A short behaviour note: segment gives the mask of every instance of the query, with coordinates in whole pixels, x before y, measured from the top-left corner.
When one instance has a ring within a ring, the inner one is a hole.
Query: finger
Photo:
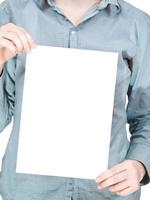
[[[23,46],[22,42],[18,36],[13,32],[3,32],[1,33],[1,37],[3,37],[3,38],[8,40],[12,42],[16,47],[17,51],[20,52],[23,50]]]
[[[13,43],[6,39],[2,38],[0,38],[0,47],[3,47],[9,50],[13,55],[17,53],[16,47],[13,45]]]
[[[126,170],[126,168],[123,164],[120,164],[116,165],[110,169],[104,172],[96,178],[96,182],[101,182],[107,179],[116,174]]]
[[[12,31],[14,31],[14,33],[16,33],[22,42],[24,51],[29,53],[31,50],[31,46],[28,40],[28,38],[27,38],[25,33],[24,32],[17,29]]]
[[[117,192],[121,190],[125,189],[129,187],[129,185],[128,181],[122,181],[109,187],[109,190],[112,192]]]
[[[99,185],[101,188],[101,189],[115,184],[125,180],[127,180],[127,173],[128,172],[124,171],[122,172],[121,172],[117,174],[116,174],[113,176],[104,181],[100,182]]]
[[[3,28],[3,30],[8,31],[10,31],[16,33],[21,40],[23,44],[24,49],[26,52],[30,52],[32,48],[33,48],[31,43],[31,39],[28,39],[29,37],[26,31],[21,27],[19,27],[13,24],[9,23],[8,25]],[[33,43],[34,43],[33,39],[32,42]]]
[[[35,47],[36,45],[36,44],[31,36],[24,28],[20,27],[18,27],[18,31],[21,31],[23,34],[24,32],[24,34],[26,37],[28,41],[30,48],[31,49]]]
[[[9,24],[5,29],[8,31],[14,32],[14,33],[18,35],[18,36],[22,42],[24,50],[25,51],[29,53],[31,50],[31,48],[30,41],[28,41],[28,37],[27,37],[23,28],[19,27],[14,24]]]
[[[132,188],[134,187],[128,187],[128,188],[121,190],[115,193],[121,196],[126,196],[131,194],[139,189],[138,187]]]
[[[32,48],[36,47],[36,43],[35,42],[32,38],[28,32],[25,32],[26,35],[31,45],[31,47],[34,47]]]

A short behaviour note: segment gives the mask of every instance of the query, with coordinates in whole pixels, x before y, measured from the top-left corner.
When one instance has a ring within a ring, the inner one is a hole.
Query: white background
[[[9,138],[12,125],[11,123],[6,129],[0,136],[0,167],[1,165],[1,158],[2,158],[5,151],[6,146]],[[147,0],[126,0],[130,3],[146,12],[150,15],[150,2]],[[141,200],[147,200],[150,195],[150,185],[148,185],[143,187],[142,188],[142,193]],[[0,0],[0,4],[2,1],[4,0]],[[1,200],[1,197],[0,199]]]

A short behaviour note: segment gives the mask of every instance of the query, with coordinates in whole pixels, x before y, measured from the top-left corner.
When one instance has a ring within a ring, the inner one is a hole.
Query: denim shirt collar
[[[101,0],[100,3],[97,4],[97,8],[100,10],[104,9],[105,8],[109,5],[114,8],[115,8],[116,13],[120,12],[121,8],[119,3],[118,0]],[[54,0],[46,0],[49,5],[51,6],[55,6]]]

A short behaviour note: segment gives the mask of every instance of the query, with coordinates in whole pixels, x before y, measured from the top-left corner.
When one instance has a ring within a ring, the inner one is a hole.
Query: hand
[[[4,63],[5,62],[14,56],[18,53],[24,53],[22,52],[30,53],[32,49],[36,47],[36,45],[29,33],[28,33],[21,27],[17,26],[11,22],[0,27],[0,65],[2,66]]]
[[[126,196],[138,190],[140,187],[139,183],[143,178],[146,172],[143,164],[140,162],[136,160],[126,160],[121,163],[109,169],[101,174],[96,178],[96,182],[98,183],[98,188],[101,189],[108,187],[111,192],[115,192],[117,194],[121,196]]]

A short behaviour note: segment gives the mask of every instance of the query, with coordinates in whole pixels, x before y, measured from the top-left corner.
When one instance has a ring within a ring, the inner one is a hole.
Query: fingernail
[[[101,187],[97,186],[98,189],[101,189],[99,188]]]
[[[98,187],[97,185],[98,189],[102,189],[102,188],[99,184]]]
[[[32,43],[32,47],[35,48],[36,48],[37,45],[34,43]]]

